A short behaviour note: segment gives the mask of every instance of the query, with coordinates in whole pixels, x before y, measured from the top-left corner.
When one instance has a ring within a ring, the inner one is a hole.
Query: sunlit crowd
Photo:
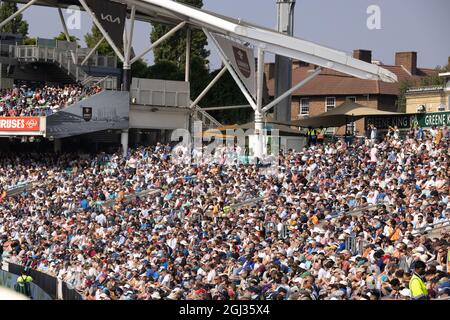
[[[131,150],[128,155],[99,153],[95,155],[65,154],[2,154],[0,158],[0,242],[4,249],[3,259],[53,275],[63,280],[89,300],[191,300],[321,300],[448,299],[450,290],[447,260],[450,238],[446,230],[450,224],[449,135],[446,130],[438,140],[429,130],[411,131],[403,137],[395,135],[348,144],[341,140],[312,145],[301,150],[280,152],[276,174],[267,174],[263,164],[246,164],[225,159],[233,152],[219,148],[218,160],[205,162],[178,163],[173,161],[172,147],[160,144]],[[34,186],[10,197],[8,191],[23,183]],[[45,95],[34,92],[29,99],[39,104]],[[417,288],[413,278],[418,277],[425,287]],[[62,100],[70,99],[72,90],[63,91],[69,93]],[[26,107],[20,113],[28,112]]]
[[[4,89],[0,90],[0,117],[12,117],[35,116],[45,116],[50,115],[91,95],[101,92],[102,88],[96,85],[92,86],[83,86],[80,84],[70,84],[63,86],[56,86],[46,85],[42,87],[34,87],[23,85],[16,85],[11,89]]]

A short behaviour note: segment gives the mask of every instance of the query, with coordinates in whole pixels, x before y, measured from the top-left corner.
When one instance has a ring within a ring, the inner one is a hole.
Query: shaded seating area
[[[329,111],[316,116],[311,117],[294,121],[291,124],[300,127],[322,127],[326,128],[335,127],[340,127],[352,122],[356,121],[367,116],[389,116],[402,115],[400,113],[384,111],[367,107],[351,101],[347,101],[341,105]]]

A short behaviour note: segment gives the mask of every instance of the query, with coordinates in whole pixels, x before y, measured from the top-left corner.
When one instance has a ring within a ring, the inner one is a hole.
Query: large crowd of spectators
[[[280,152],[277,175],[263,175],[259,164],[222,164],[227,161],[188,164],[171,162],[171,148],[164,145],[137,148],[124,158],[119,153],[82,156],[77,154],[3,155],[0,161],[0,186],[25,182],[36,186],[14,197],[0,191],[0,242],[4,249],[4,259],[54,275],[75,288],[88,300],[180,299],[252,300],[368,300],[418,298],[410,287],[411,277],[420,277],[426,286],[421,298],[448,299],[450,291],[447,258],[450,234],[426,234],[436,223],[448,228],[450,215],[449,190],[449,134],[446,130],[438,140],[432,132],[423,131],[419,137],[413,130],[405,139],[393,134],[380,141],[368,139],[362,144],[348,144],[343,141],[311,146],[300,152]],[[154,193],[127,201],[127,194],[138,194],[147,190],[159,190]],[[243,206],[236,205],[251,198],[260,200]]]
[[[98,86],[83,86],[80,84],[71,84],[63,86],[54,86],[48,85],[41,87],[34,88],[25,85],[21,86],[17,85],[10,89],[4,89],[0,90],[0,117],[44,116],[50,115],[89,96],[97,93],[103,90]]]

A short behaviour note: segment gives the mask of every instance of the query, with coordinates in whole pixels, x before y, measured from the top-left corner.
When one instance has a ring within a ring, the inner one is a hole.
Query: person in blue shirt
[[[81,208],[86,210],[87,209],[89,208],[89,201],[85,198],[81,200],[80,203]]]

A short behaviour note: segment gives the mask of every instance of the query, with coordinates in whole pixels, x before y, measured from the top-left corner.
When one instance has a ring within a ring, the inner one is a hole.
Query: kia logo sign
[[[31,119],[27,121],[26,122],[25,124],[27,129],[31,129],[36,127],[38,125],[38,121],[35,119]]]
[[[112,15],[109,14],[105,15],[102,13],[101,14],[101,18],[104,22],[105,21],[112,23],[116,23],[120,25],[121,23],[121,21],[119,17],[113,18]]]

